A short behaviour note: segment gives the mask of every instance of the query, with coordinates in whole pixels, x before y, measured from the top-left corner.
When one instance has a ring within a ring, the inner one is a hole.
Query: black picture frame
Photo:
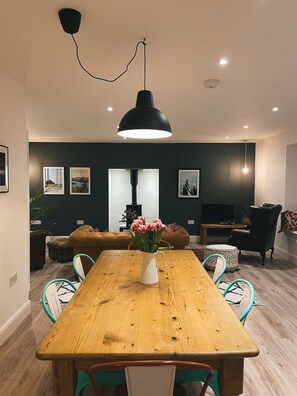
[[[194,198],[199,199],[200,197],[200,186],[201,170],[198,168],[194,169],[182,168],[183,169],[178,169],[178,198],[185,199],[192,199]]]
[[[0,193],[4,193],[9,191],[9,173],[8,154],[8,147],[3,145],[0,145]]]

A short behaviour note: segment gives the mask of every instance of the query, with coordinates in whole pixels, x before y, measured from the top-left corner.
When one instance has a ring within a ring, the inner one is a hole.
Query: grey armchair
[[[241,254],[241,250],[259,252],[262,258],[262,265],[265,266],[265,258],[267,250],[271,250],[271,260],[273,257],[275,236],[278,217],[282,209],[282,205],[268,204],[264,204],[262,207],[250,206],[250,224],[249,229],[236,229],[232,230],[231,236],[228,241],[229,244],[237,247]]]

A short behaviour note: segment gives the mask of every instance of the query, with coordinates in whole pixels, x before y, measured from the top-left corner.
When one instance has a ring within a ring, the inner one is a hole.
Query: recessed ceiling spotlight
[[[225,139],[229,139],[229,136],[225,136]]]
[[[243,127],[244,129],[248,129],[249,127],[249,125],[244,125]]]
[[[279,108],[277,107],[273,107],[272,110],[273,111],[275,112],[279,110]]]
[[[228,64],[229,62],[227,58],[222,58],[220,59],[219,59],[218,63],[223,66]]]
[[[106,108],[108,109],[107,110],[110,112],[114,111],[112,110],[114,109],[110,106]]]

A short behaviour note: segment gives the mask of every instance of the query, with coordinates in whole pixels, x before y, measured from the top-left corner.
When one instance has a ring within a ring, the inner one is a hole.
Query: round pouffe
[[[216,244],[218,245],[209,245],[205,247],[205,259],[212,254],[220,254],[225,257],[227,265],[226,268],[226,272],[233,272],[237,270],[239,270],[238,261],[238,250],[235,246],[220,244]],[[215,268],[216,263],[216,259],[215,257],[210,259],[206,262],[204,268],[210,270],[214,270]]]

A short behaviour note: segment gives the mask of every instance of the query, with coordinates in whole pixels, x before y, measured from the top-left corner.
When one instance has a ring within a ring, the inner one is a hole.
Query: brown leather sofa
[[[127,249],[132,240],[129,232],[101,232],[88,225],[82,225],[70,234],[69,239],[70,246],[74,247],[74,255],[81,253],[89,254],[95,261],[103,250],[119,249],[122,250]],[[189,243],[189,235],[185,228],[180,225],[175,225],[175,224],[167,227],[165,231],[162,234],[162,240],[167,242],[176,249],[184,249]],[[84,262],[84,267],[86,274],[90,267],[90,263]]]

